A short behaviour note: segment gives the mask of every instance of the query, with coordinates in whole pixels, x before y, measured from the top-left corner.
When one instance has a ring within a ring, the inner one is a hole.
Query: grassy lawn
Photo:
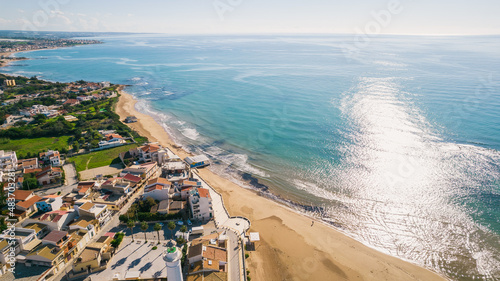
[[[87,154],[71,157],[69,161],[75,161],[76,170],[79,172],[84,170],[89,169],[105,166],[109,166],[110,164],[114,164],[121,163],[121,160],[119,158],[119,153],[127,151],[138,146],[135,144],[130,145],[126,145],[109,149],[94,152]]]
[[[49,149],[56,150],[60,150],[63,148],[68,148],[68,140],[71,136],[63,136],[59,137],[51,137],[31,138],[15,140],[5,139],[0,139],[0,150],[12,150],[16,152],[18,158],[26,158],[28,151],[34,156],[38,156],[38,153],[45,151]]]

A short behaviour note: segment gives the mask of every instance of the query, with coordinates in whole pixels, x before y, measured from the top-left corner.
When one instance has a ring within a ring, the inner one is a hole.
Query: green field
[[[60,137],[49,137],[33,138],[14,140],[6,139],[4,138],[0,139],[0,150],[11,150],[16,151],[17,157],[20,159],[27,158],[27,156],[32,157],[38,156],[38,153],[46,151],[49,149],[56,150],[61,150],[64,148],[68,149],[68,140],[71,136],[62,136]]]
[[[119,153],[127,151],[138,146],[135,144],[131,145],[126,145],[109,149],[94,152],[69,158],[68,160],[74,162],[78,172],[85,170],[104,166],[108,166],[111,164],[117,164],[122,162],[119,158]]]

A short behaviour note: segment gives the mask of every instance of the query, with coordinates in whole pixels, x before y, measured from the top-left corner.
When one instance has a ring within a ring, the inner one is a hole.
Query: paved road
[[[241,254],[240,252],[240,248],[238,244],[238,240],[239,236],[234,232],[229,230],[225,232],[229,239],[228,248],[228,260],[229,266],[228,273],[229,281],[239,281],[240,279],[240,271],[241,267],[240,264],[240,260],[239,258]]]
[[[62,197],[66,194],[70,193],[73,189],[77,187],[78,183],[77,174],[75,169],[73,165],[71,164],[66,164],[62,166],[63,170],[64,170],[66,179],[65,180],[65,185],[53,188],[43,190],[35,191],[35,194],[41,196],[61,192]]]

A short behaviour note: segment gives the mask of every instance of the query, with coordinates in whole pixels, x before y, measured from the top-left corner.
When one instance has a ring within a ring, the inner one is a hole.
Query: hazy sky
[[[10,29],[56,31],[109,31],[177,33],[340,33],[437,34],[500,34],[500,0],[495,0],[336,0],[172,0],[122,0],[118,1],[92,0],[79,1],[75,0],[0,0],[0,29]]]

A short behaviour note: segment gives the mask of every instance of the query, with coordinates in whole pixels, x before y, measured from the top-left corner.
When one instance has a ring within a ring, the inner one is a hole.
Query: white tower
[[[163,258],[165,260],[167,269],[167,277],[168,281],[183,281],[183,277],[181,267],[181,260],[182,254],[178,248],[176,247],[169,247],[165,252],[165,254]]]

